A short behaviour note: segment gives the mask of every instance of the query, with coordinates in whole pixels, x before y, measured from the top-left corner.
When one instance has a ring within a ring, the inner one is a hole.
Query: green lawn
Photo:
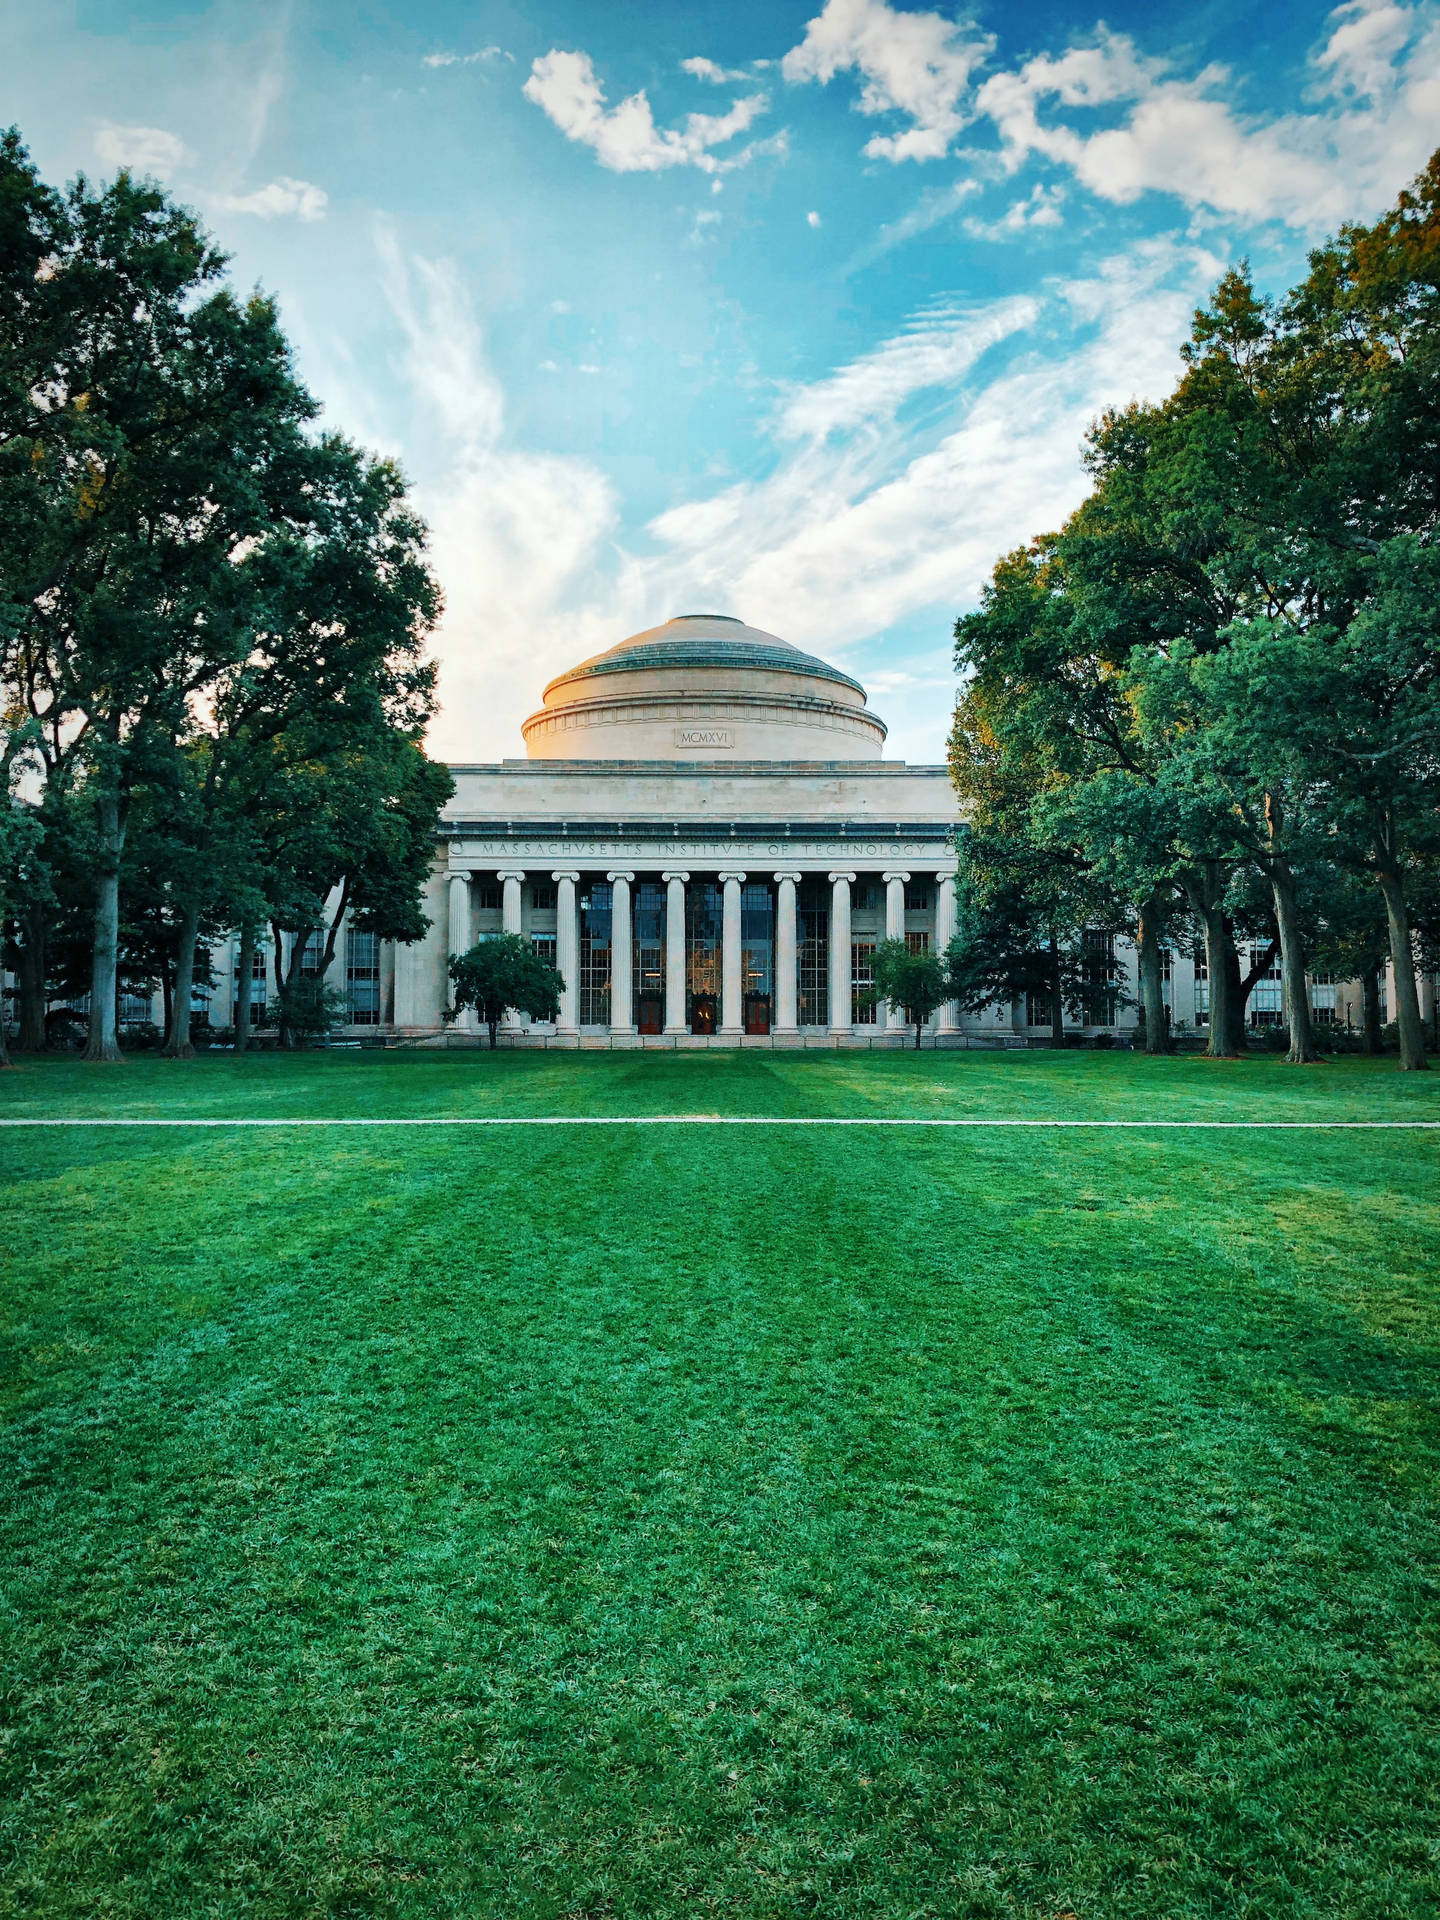
[[[1030,1920],[1432,1916],[1440,1906],[1440,1133],[530,1129],[0,1131],[4,1433],[0,1624],[0,1915],[231,1916],[1025,1916]],[[1314,1069],[1112,1055],[410,1054],[30,1064],[0,1078],[0,1115],[835,1114],[1440,1119],[1440,1081],[1353,1059]]]

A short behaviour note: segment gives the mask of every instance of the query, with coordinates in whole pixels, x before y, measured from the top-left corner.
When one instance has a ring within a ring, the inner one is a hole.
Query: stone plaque
[[[674,743],[678,749],[705,750],[730,749],[734,745],[732,731],[726,728],[689,725],[675,728]]]

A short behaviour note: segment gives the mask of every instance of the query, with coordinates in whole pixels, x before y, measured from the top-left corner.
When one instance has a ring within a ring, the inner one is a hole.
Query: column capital
[[[523,882],[527,876],[526,869],[510,867],[498,870],[496,876],[498,880],[503,881],[514,880],[518,882]]]
[[[690,871],[684,870],[668,869],[670,870],[662,870],[662,879],[667,883],[674,881],[688,882],[690,878]]]
[[[563,880],[578,882],[581,877],[580,871],[572,869],[552,870],[551,879],[557,883]]]
[[[804,878],[800,870],[779,870],[774,873],[773,877],[776,882],[790,881],[798,884]]]
[[[635,870],[616,869],[607,871],[606,876],[607,880],[612,883],[620,881],[633,883],[635,876]]]
[[[908,883],[911,878],[911,872],[903,870],[888,870],[882,873],[882,878],[887,884],[893,881]]]
[[[449,881],[462,880],[468,882],[473,879],[473,871],[468,867],[463,868],[457,867],[449,867],[446,871],[446,877]]]
[[[828,880],[833,884],[842,882],[854,883],[857,876],[855,870],[835,870],[828,873]]]
[[[731,869],[719,871],[717,878],[723,883],[732,881],[743,883],[747,877],[744,871]]]

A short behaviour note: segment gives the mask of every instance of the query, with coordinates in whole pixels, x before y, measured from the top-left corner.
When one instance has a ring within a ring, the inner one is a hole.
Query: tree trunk
[[[256,929],[248,922],[241,928],[237,968],[234,1019],[234,1047],[237,1054],[247,1050],[250,1035],[251,1004],[253,983],[253,967],[256,942]]]
[[[916,1050],[921,1050],[921,1039],[923,1020],[917,1019],[915,1025],[915,1044]]]
[[[1142,1012],[1145,1026],[1145,1052],[1154,1055],[1169,1053],[1170,1045],[1165,1016],[1160,941],[1163,913],[1159,897],[1152,894],[1139,908],[1137,934]]]
[[[88,1038],[84,1058],[92,1062],[119,1062],[122,1058],[118,1044],[117,1009],[120,862],[125,834],[118,794],[109,790],[101,795],[98,810],[101,862],[94,919],[94,938]]]
[[[1402,880],[1397,867],[1385,867],[1378,872],[1377,877],[1385,902],[1395,985],[1395,1013],[1400,1045],[1400,1067],[1402,1071],[1426,1070],[1424,1034],[1415,979],[1413,941]]]
[[[1219,898],[1223,888],[1219,878],[1219,862],[1205,862],[1202,874],[1186,878],[1183,883],[1192,908],[1203,928],[1209,991],[1208,1055],[1213,1058],[1232,1058],[1238,1052],[1233,1043],[1230,1018],[1230,984],[1226,966],[1226,949],[1232,946],[1226,936]]]
[[[172,1003],[161,1057],[176,1059],[193,1059],[195,1051],[191,1038],[191,1006],[196,942],[198,937],[199,911],[198,902],[188,902],[183,909],[179,931]]]
[[[1362,1044],[1365,1054],[1379,1055],[1383,1049],[1378,968],[1372,965],[1361,972],[1362,1002]]]
[[[488,1018],[487,1022],[489,1035],[489,1046],[491,1050],[495,1050],[497,1046],[497,1035],[499,1022],[498,1018]]]
[[[1057,937],[1053,933],[1049,940],[1049,953],[1051,965],[1051,1047],[1063,1049],[1065,1041],[1063,990],[1061,960]]]
[[[1271,881],[1279,939],[1282,976],[1282,996],[1289,1037],[1287,1061],[1293,1064],[1311,1064],[1319,1060],[1309,1011],[1304,951],[1292,873],[1285,858],[1274,858],[1271,863]]]
[[[1222,915],[1222,951],[1226,988],[1226,1012],[1228,1043],[1232,1055],[1241,1055],[1249,1049],[1246,1017],[1250,989],[1241,973],[1238,948],[1231,919]]]
[[[42,1052],[46,1046],[45,1016],[46,1012],[46,920],[43,910],[37,905],[28,909],[23,918],[24,941],[19,954],[19,1019],[18,1050]]]

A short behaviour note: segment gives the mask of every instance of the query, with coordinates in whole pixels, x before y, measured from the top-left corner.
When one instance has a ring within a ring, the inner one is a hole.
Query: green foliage
[[[263,1025],[277,1029],[286,1037],[302,1044],[324,1039],[349,1021],[349,1001],[343,991],[327,987],[319,977],[300,976],[282,982],[276,997],[267,1003]]]
[[[448,963],[453,987],[452,1006],[445,1017],[452,1021],[464,1008],[474,1007],[488,1028],[491,1049],[496,1047],[498,1025],[508,1010],[514,1009],[536,1020],[556,1019],[565,983],[556,968],[541,958],[530,941],[513,933],[502,933],[481,941]]]
[[[912,952],[901,937],[878,942],[873,957],[873,976],[876,995],[897,1009],[906,1009],[915,1029],[916,1048],[920,1047],[922,1026],[930,1015],[950,997],[949,980],[945,959],[931,950]]]
[[[1440,1603],[1436,1135],[565,1127],[0,1133],[7,1219],[20,1222],[0,1284],[14,1355],[4,1374],[0,1579],[7,1687],[0,1795],[6,1866],[0,1909],[32,1920],[595,1914],[666,1920],[915,1915],[1106,1920],[1426,1920],[1437,1909],[1433,1785],[1440,1763],[1433,1625]],[[345,1115],[679,1113],[1243,1119],[1440,1117],[1440,1089],[1347,1059],[1310,1078],[1261,1057],[1241,1064],[1114,1054],[734,1053],[320,1053],[133,1063],[120,1085],[66,1060],[25,1065],[6,1082],[6,1113]]]

